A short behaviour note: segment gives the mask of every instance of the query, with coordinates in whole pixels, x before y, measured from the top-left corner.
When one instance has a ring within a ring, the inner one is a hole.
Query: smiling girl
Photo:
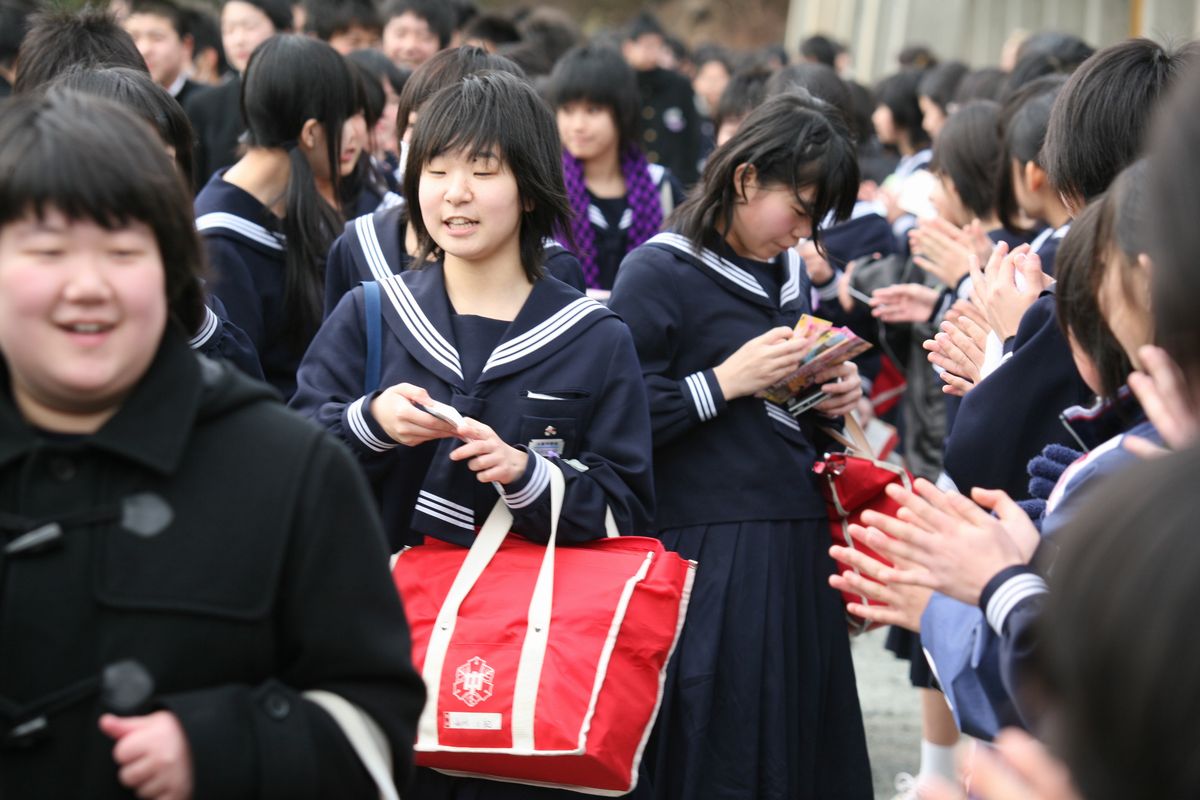
[[[365,485],[345,449],[284,410],[263,385],[191,351],[187,339],[203,318],[202,256],[184,184],[149,125],[108,101],[55,88],[46,96],[14,99],[0,118],[0,553],[0,795],[54,798],[363,797],[378,793],[341,729],[310,691],[333,692],[368,715],[385,737],[402,779],[411,761],[412,732],[424,691],[411,663],[404,616],[386,572],[384,541]]]
[[[301,366],[294,407],[338,435],[358,455],[380,500],[393,552],[428,536],[467,546],[499,497],[512,510],[514,532],[536,541],[546,541],[550,527],[549,474],[552,461],[564,474],[566,491],[558,534],[560,541],[581,541],[604,536],[606,507],[622,533],[645,531],[651,511],[650,426],[642,375],[627,327],[604,306],[543,273],[543,240],[566,216],[553,115],[529,84],[509,73],[471,75],[439,92],[424,106],[414,131],[405,180],[422,267],[379,281],[382,311],[378,385],[366,381],[370,314],[362,285],[345,295],[321,328]],[[411,797],[557,797],[552,791],[486,781],[455,779],[424,770]],[[433,400],[453,406],[466,420],[456,427],[424,410]]]

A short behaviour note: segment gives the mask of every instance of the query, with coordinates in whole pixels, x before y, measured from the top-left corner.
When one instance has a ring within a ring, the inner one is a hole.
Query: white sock
[[[921,759],[919,777],[938,776],[951,781],[956,781],[955,747],[938,745],[923,739],[921,743]]]

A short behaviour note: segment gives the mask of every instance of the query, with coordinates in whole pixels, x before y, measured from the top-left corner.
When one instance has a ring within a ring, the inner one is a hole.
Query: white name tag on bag
[[[444,712],[443,728],[466,730],[500,730],[502,726],[502,715],[498,713],[464,712]]]

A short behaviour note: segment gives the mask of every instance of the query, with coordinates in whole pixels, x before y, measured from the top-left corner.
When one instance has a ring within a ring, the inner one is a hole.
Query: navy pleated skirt
[[[827,583],[835,565],[828,554],[830,535],[825,520],[732,523],[671,529],[660,533],[664,545],[699,564],[686,623],[670,668],[662,707],[646,763],[658,800],[869,800],[874,795],[846,624],[840,597]]]

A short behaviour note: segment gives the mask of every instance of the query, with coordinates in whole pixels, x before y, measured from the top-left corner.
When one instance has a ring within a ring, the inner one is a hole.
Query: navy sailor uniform
[[[699,563],[688,617],[669,670],[663,703],[646,762],[659,799],[869,798],[873,796],[862,723],[841,600],[826,582],[833,567],[825,508],[811,474],[815,433],[806,417],[797,420],[780,407],[751,396],[726,401],[712,370],[746,341],[778,325],[792,325],[810,308],[809,281],[797,254],[789,249],[770,265],[738,258],[729,248],[696,251],[684,237],[665,232],[630,253],[622,263],[609,305],[632,329],[649,394],[654,437],[654,475],[658,502],[657,533],[667,547]],[[775,280],[759,280],[771,268]]]
[[[463,356],[473,343],[458,342],[440,263],[379,280],[382,295],[381,378],[378,390],[403,382],[423,387],[432,397],[492,427],[502,439],[530,454],[526,474],[506,487],[481,485],[465,464],[449,461],[448,454],[462,443],[448,438],[409,448],[392,441],[370,412],[377,391],[364,386],[366,347],[364,289],[358,286],[343,297],[317,334],[300,368],[293,407],[340,437],[357,453],[379,498],[393,551],[426,535],[468,546],[499,495],[513,511],[515,532],[539,542],[549,534],[549,458],[556,458],[565,475],[566,491],[559,533],[562,541],[581,541],[604,536],[606,507],[611,509],[620,533],[642,532],[648,527],[653,504],[650,464],[650,424],[642,377],[628,329],[611,311],[555,279],[536,280],[529,297],[486,360],[476,381],[464,378]]]
[[[412,259],[405,249],[406,207],[401,204],[389,206],[351,220],[331,247],[326,263],[324,315],[328,317],[346,293],[363,281],[380,281],[406,270],[411,266]],[[582,270],[576,257],[555,240],[546,240],[544,252],[544,266],[547,274],[583,292],[585,286]]]
[[[256,350],[266,379],[287,400],[295,390],[295,372],[305,349],[289,342],[284,302],[286,275],[286,242],[279,218],[249,193],[223,179],[224,169],[214,175],[195,200],[196,225],[203,241],[214,275],[212,291],[224,305],[232,322],[245,333]],[[307,332],[306,342],[313,332]]]

